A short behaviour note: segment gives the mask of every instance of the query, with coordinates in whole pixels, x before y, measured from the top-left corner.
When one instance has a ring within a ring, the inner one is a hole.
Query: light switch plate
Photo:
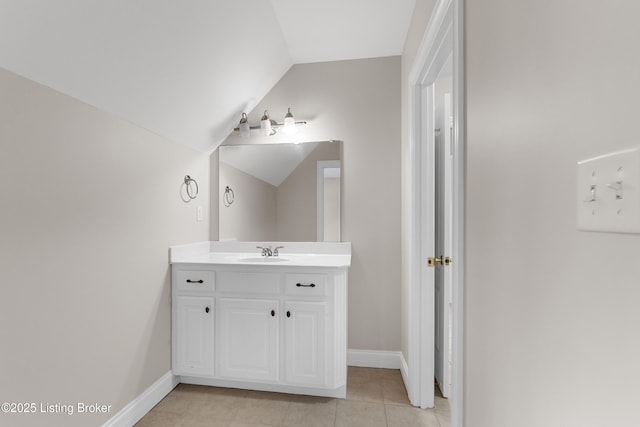
[[[604,155],[577,162],[577,226],[578,230],[629,233],[640,233],[640,147],[634,148]]]

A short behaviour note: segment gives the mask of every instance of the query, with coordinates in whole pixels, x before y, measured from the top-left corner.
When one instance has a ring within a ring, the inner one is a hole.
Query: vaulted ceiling
[[[0,0],[0,66],[125,119],[178,143],[206,152],[213,150],[229,135],[243,111],[249,112],[268,92],[293,64],[397,55],[401,54],[415,0],[64,0]]]

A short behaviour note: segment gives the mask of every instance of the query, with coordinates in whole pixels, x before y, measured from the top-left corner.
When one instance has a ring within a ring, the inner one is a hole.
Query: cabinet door
[[[278,301],[270,300],[256,300],[232,298],[222,298],[217,300],[218,326],[217,332],[218,366],[218,376],[222,378],[264,381],[278,381],[278,324],[279,308]]]
[[[213,297],[197,297],[177,296],[177,331],[176,374],[189,375],[193,374],[213,376],[213,361],[214,353],[213,344],[214,322],[213,305],[214,301]]]
[[[284,362],[285,370],[285,382],[290,384],[303,385],[324,386],[327,382],[327,302],[295,302],[291,301],[285,303],[285,315],[284,319],[285,325],[285,358]]]

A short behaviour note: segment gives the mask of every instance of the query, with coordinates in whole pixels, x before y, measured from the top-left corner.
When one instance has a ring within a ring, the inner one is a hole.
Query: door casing
[[[425,169],[433,160],[433,121],[425,110],[433,106],[433,84],[447,56],[453,53],[453,147],[454,151],[453,172],[453,217],[452,232],[453,236],[452,267],[453,286],[452,293],[453,329],[452,350],[453,358],[451,401],[452,427],[463,427],[463,351],[464,239],[463,218],[464,206],[464,143],[463,18],[464,0],[438,0],[409,75],[409,148],[410,152],[408,205],[410,218],[406,228],[408,269],[408,357],[408,393],[411,404],[425,408],[434,406],[433,378],[434,374],[434,314],[433,271],[427,270],[425,255],[434,245],[433,221],[434,179],[433,172]]]

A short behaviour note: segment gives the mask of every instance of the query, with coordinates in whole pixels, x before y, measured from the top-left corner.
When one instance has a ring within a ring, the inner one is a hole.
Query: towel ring
[[[186,191],[189,198],[193,200],[197,197],[199,190],[197,182],[192,178],[188,175],[186,175],[184,179],[184,183],[186,188]],[[192,186],[192,185],[195,185],[195,193]]]
[[[225,191],[223,198],[223,202],[226,207],[228,207],[232,204],[233,204],[235,197],[233,190],[228,186],[226,186]]]

